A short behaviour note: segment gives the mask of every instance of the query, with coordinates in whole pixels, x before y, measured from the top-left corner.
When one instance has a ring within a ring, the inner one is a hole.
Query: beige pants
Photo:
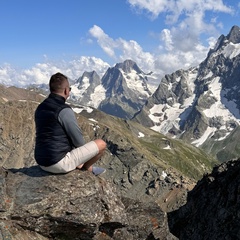
[[[97,144],[93,141],[91,141],[80,147],[76,148],[71,151],[67,153],[65,157],[55,164],[47,167],[43,166],[40,166],[43,170],[54,173],[66,173],[76,169],[76,167],[82,164],[83,164],[91,159],[99,153],[99,150]]]

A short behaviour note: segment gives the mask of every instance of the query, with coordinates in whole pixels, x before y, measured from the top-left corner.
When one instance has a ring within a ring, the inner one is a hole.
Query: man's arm
[[[58,118],[58,119],[61,124],[65,129],[68,136],[71,140],[75,148],[83,145],[85,144],[85,141],[83,137],[82,132],[78,125],[75,115],[72,109],[70,108],[64,108],[64,109],[60,111]]]

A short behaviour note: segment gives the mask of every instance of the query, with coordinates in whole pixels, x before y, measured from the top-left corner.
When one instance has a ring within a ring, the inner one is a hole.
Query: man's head
[[[58,73],[55,74],[51,76],[49,83],[50,92],[53,93],[63,96],[66,100],[69,97],[71,89],[69,85],[68,78],[64,75],[63,74],[58,72]]]

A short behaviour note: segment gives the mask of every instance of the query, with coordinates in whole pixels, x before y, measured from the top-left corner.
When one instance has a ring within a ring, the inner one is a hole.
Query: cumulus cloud
[[[123,61],[127,59],[130,59],[137,62],[139,64],[143,66],[144,65],[147,70],[151,68],[154,62],[154,57],[151,53],[147,52],[145,52],[142,48],[136,41],[132,40],[128,41],[121,38],[115,39],[110,38],[99,26],[94,25],[89,31],[90,34],[97,39],[97,41],[100,46],[107,55],[113,58],[117,61]],[[118,56],[115,52],[119,52]]]
[[[161,33],[161,38],[163,41],[165,45],[165,49],[168,51],[172,51],[174,47],[173,44],[172,35],[170,30],[166,29],[164,29]]]
[[[138,13],[147,13],[151,21],[156,21],[161,14],[165,17],[166,29],[159,29],[159,42],[158,51],[152,52],[147,52],[134,40],[125,40],[121,38],[113,39],[105,33],[101,27],[94,25],[89,31],[90,35],[97,40],[99,45],[107,55],[117,61],[128,59],[136,61],[138,65],[146,71],[152,70],[163,74],[172,72],[175,70],[182,68],[186,68],[197,65],[205,58],[210,47],[214,45],[218,36],[218,31],[217,27],[221,27],[221,24],[216,17],[206,21],[206,13],[210,11],[222,13],[233,14],[234,10],[230,7],[225,5],[222,0],[150,0],[128,0],[128,2],[132,8],[134,10]],[[201,41],[201,35],[208,36],[208,40],[203,43]]]
[[[109,64],[96,57],[87,57],[83,56],[78,59],[75,59],[69,62],[62,61],[54,62],[39,63],[29,69],[21,70],[17,70],[13,68],[10,64],[4,64],[0,69],[0,82],[7,86],[12,86],[25,87],[30,84],[48,84],[51,75],[57,72],[61,72],[65,74],[70,80],[75,80],[82,75],[84,71],[91,71],[95,70],[100,76],[104,74],[109,66]]]
[[[150,0],[152,1],[146,0],[128,0],[129,4],[137,11],[141,10],[142,11],[147,11],[153,19],[157,18],[161,13],[167,13],[167,17],[166,20],[172,23],[176,22],[179,19],[180,15],[190,15],[196,13],[194,12],[216,11],[228,13],[232,13],[233,9],[225,5],[222,0]]]
[[[171,51],[176,49],[184,51],[188,50],[190,47],[194,50],[196,43],[198,46],[200,40],[201,34],[208,34],[210,35],[215,33],[215,37],[218,33],[216,27],[221,27],[221,22],[215,17],[209,20],[206,19],[206,14],[209,12],[214,12],[230,14],[234,14],[234,9],[230,7],[225,5],[222,0],[178,0],[180,1],[172,0],[157,0],[151,1],[151,5],[149,0],[128,0],[129,4],[137,11],[139,9],[144,10],[150,14],[152,18],[157,19],[162,13],[166,14],[165,21],[167,27],[169,28],[162,30],[160,35],[162,43],[166,46],[166,50],[170,50]],[[175,46],[174,49],[170,46]]]
[[[92,36],[96,38],[99,44],[104,51],[111,57],[115,58],[115,53],[112,49],[117,47],[115,42],[105,33],[104,32],[101,28],[95,25],[89,30],[89,31]]]
[[[150,0],[152,1],[144,0],[128,0],[128,1],[130,4],[135,10],[140,12],[145,10],[146,11],[152,16],[150,17],[154,19],[162,12],[167,12],[169,8],[168,4],[172,5],[174,2],[175,1],[161,0]]]
[[[116,56],[115,52],[121,53],[118,56],[117,61],[121,62],[127,59],[130,59],[134,61],[146,72],[150,71],[154,71],[162,75],[166,74],[178,69],[183,68],[188,68],[192,66],[196,66],[199,62],[199,59],[205,59],[208,48],[200,44],[195,42],[191,37],[181,40],[181,43],[176,44],[176,38],[180,39],[181,36],[178,37],[173,30],[172,33],[169,29],[165,29],[160,33],[163,45],[159,45],[159,53],[152,53],[144,51],[140,45],[136,41],[132,40],[127,41],[121,38],[115,39],[107,38],[110,40],[107,44],[107,47],[104,46],[104,42],[100,42],[99,38],[98,40],[99,44],[107,55],[109,51],[105,51],[105,49],[111,48],[111,51],[115,53],[108,56]],[[104,34],[103,30],[100,31]]]
[[[106,33],[100,26],[94,25],[89,30],[90,37],[87,42],[97,42],[103,51],[116,63],[127,59],[131,59],[137,63],[145,72],[152,71],[159,73],[161,75],[167,74],[182,68],[187,68],[198,65],[206,56],[209,48],[213,48],[220,31],[223,25],[216,15],[213,14],[210,19],[208,13],[217,13],[233,14],[234,10],[230,7],[224,4],[222,0],[126,0],[136,14],[146,14],[150,21],[156,21],[160,20],[165,22],[165,28],[161,29],[159,25],[159,31],[151,35],[158,36],[158,46],[151,52],[144,50],[135,39],[126,40],[121,37],[114,39]],[[100,59],[82,56],[69,62],[62,61],[58,62],[50,62],[46,57],[45,63],[38,63],[30,69],[19,71],[13,69],[10,65],[6,64],[0,67],[0,81],[7,85],[14,85],[23,86],[30,82],[38,84],[41,83],[48,83],[50,76],[54,73],[60,71],[64,72],[70,79],[75,79],[81,76],[84,71],[97,71],[100,75],[105,73],[109,65]],[[201,40],[202,35],[204,35],[204,44]]]

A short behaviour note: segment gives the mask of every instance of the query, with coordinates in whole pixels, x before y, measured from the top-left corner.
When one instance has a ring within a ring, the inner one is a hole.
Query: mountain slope
[[[186,197],[186,192],[194,186],[196,180],[200,179],[203,175],[211,170],[216,161],[211,157],[198,148],[186,144],[179,140],[170,139],[162,135],[131,120],[124,120],[104,113],[93,108],[79,105],[72,105],[79,123],[83,131],[86,141],[98,138],[103,138],[107,143],[107,152],[98,164],[105,167],[107,170],[104,176],[107,180],[113,183],[121,195],[126,197],[144,201],[151,201],[156,200],[161,207],[167,211],[185,203]],[[9,94],[10,88],[5,88],[4,100],[0,104],[0,116],[1,120],[0,137],[0,165],[9,168],[19,168],[32,166],[36,165],[33,155],[35,134],[34,118],[34,112],[39,103],[36,99],[42,100],[43,96],[36,93],[32,99],[23,100],[19,99],[22,89],[15,88],[15,93],[18,97],[15,101],[11,96],[11,100],[6,98]],[[35,92],[31,92],[30,96]]]
[[[138,122],[168,136],[180,138],[189,143],[193,144],[198,147],[202,147],[210,153],[212,149],[203,147],[208,146],[208,142],[221,142],[225,139],[230,136],[234,129],[239,125],[240,117],[239,111],[240,107],[240,102],[238,95],[240,88],[240,28],[235,25],[227,36],[220,36],[214,49],[210,50],[206,59],[197,67],[186,70],[180,70],[164,77],[161,82],[158,88],[148,100],[146,104],[138,114],[133,118]],[[223,149],[214,150],[214,155],[219,156],[218,151]],[[239,152],[234,152],[231,157],[239,155]]]

